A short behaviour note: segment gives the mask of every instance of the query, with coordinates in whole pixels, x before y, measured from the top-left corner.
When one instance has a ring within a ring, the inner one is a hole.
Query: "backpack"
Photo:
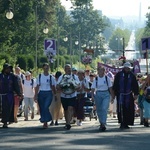
[[[33,77],[31,80],[31,85],[33,90],[34,81]],[[24,80],[22,80],[22,84],[24,85]]]
[[[39,87],[41,84],[41,74],[39,74]],[[52,76],[50,74],[50,85],[52,88],[52,78],[51,80]]]

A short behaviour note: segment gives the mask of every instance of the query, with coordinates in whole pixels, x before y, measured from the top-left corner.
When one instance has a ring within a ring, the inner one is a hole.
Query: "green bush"
[[[16,65],[20,67],[21,69],[26,70],[27,70],[27,56],[25,55],[19,55],[17,58]]]

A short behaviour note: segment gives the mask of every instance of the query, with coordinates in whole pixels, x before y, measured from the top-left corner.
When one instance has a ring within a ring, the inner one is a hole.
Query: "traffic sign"
[[[54,39],[45,39],[44,42],[44,51],[52,53],[54,55],[56,55],[56,40]]]
[[[146,37],[148,38],[142,38],[141,43],[142,41],[142,50],[146,50],[150,49],[150,37]]]

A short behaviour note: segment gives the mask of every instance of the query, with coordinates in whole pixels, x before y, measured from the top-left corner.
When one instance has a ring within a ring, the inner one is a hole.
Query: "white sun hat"
[[[127,63],[124,63],[123,67],[125,68],[129,68],[132,69],[134,67],[132,67],[130,62],[125,62]]]

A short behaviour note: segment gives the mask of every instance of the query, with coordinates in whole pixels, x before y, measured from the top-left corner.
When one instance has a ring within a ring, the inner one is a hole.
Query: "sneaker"
[[[129,129],[130,127],[128,125],[121,123],[120,128],[121,129]]]
[[[99,131],[103,131],[103,133],[106,129],[105,125],[100,125]]]
[[[144,122],[142,121],[141,120],[140,125],[144,125]]]
[[[145,127],[149,127],[149,123],[145,121],[144,124]]]
[[[31,119],[34,119],[34,112],[32,112],[31,115]]]
[[[66,130],[70,130],[71,126],[70,124],[66,124],[66,126],[64,127]]]
[[[3,128],[8,128],[8,125],[7,124],[3,124]]]
[[[57,121],[55,121],[55,125],[59,125]]]
[[[77,124],[78,126],[82,126],[82,121],[79,121],[78,119]]]
[[[52,122],[51,120],[50,126],[53,126],[54,124],[53,120]]]
[[[48,127],[47,123],[46,121],[43,125],[43,129],[47,129]]]
[[[25,117],[24,121],[28,121],[28,117]]]

